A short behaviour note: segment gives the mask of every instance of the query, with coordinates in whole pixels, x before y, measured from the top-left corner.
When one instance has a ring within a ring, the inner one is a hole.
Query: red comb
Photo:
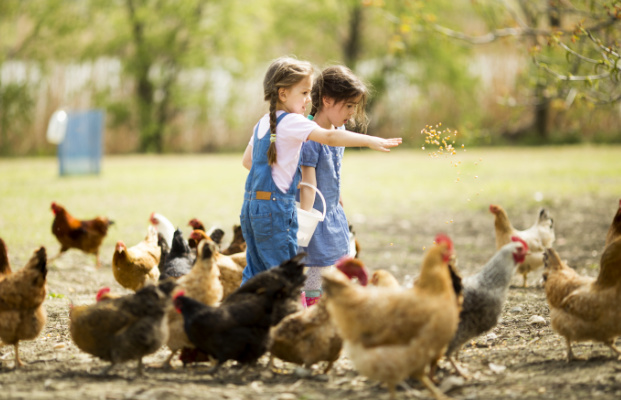
[[[103,296],[111,291],[112,290],[108,287],[103,287],[97,292],[96,297],[96,301],[99,302]]]
[[[453,249],[453,243],[449,236],[445,234],[438,234],[435,239],[435,243],[438,244],[445,243],[450,251],[451,250]]]
[[[524,247],[524,250],[527,251],[528,251],[529,248],[527,244],[524,240],[517,236],[512,236],[511,239],[511,241],[516,242],[521,242]]]
[[[173,301],[174,300],[181,296],[185,295],[185,292],[182,290],[180,290],[180,291],[176,293],[173,297]]]

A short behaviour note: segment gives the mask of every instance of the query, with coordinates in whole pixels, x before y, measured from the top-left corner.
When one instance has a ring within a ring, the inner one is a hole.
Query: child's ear
[[[286,101],[287,93],[286,89],[284,88],[279,88],[278,91],[278,97],[280,102],[283,103]]]
[[[331,98],[326,96],[322,96],[324,97],[322,98],[324,107],[330,107],[334,104],[334,100]]]

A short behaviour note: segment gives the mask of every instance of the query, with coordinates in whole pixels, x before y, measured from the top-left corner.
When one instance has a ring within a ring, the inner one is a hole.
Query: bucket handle
[[[325,199],[321,192],[320,192],[318,188],[310,184],[303,182],[299,182],[299,185],[304,185],[309,187],[315,190],[316,193],[319,194],[323,204],[323,213],[321,221],[322,221],[325,219],[326,211],[326,204]]]

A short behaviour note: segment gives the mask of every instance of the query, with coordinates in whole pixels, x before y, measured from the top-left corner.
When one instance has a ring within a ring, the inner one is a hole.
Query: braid
[[[323,75],[319,75],[314,84],[311,91],[311,108],[310,115],[315,116],[318,111],[322,108],[322,103],[323,93],[322,89],[324,84],[323,81]]]
[[[277,153],[275,139],[276,141],[276,109],[278,96],[277,92],[273,92],[270,98],[269,114],[270,122],[270,133],[271,131],[270,140],[270,145],[267,154],[268,159],[268,163],[271,167],[277,160]]]

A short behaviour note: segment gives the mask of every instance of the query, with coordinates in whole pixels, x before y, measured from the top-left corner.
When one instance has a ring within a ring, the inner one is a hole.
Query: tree
[[[478,0],[473,3],[473,9],[486,25],[489,31],[484,34],[468,34],[458,28],[451,28],[435,22],[440,16],[432,18],[419,18],[415,21],[421,27],[445,36],[478,45],[504,40],[508,44],[520,46],[529,52],[535,67],[528,71],[531,77],[532,86],[531,99],[525,100],[534,106],[531,126],[519,128],[514,134],[519,135],[533,130],[543,142],[548,139],[550,106],[553,102],[560,101],[566,109],[571,107],[575,100],[584,100],[593,104],[604,105],[619,102],[621,98],[621,88],[619,84],[621,73],[620,51],[621,43],[621,2],[617,0],[600,1],[588,0],[576,1],[548,0],[530,1],[524,0],[508,1]]]

